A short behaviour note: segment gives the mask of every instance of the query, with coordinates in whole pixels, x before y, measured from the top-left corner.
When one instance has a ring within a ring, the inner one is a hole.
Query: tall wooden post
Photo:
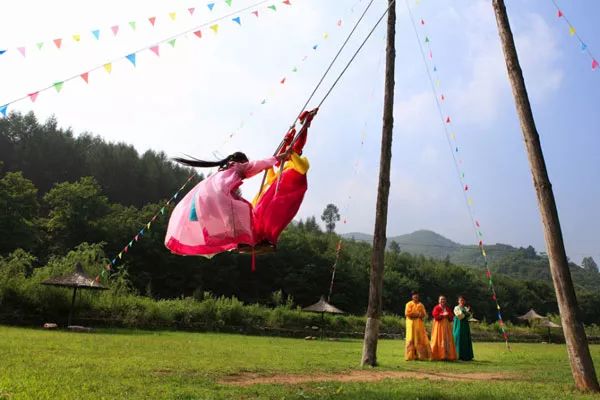
[[[544,229],[544,233],[552,277],[556,294],[573,375],[577,388],[581,390],[600,391],[585,332],[582,323],[577,319],[578,307],[564,246],[558,214],[541,147],[540,142],[518,58],[504,2],[503,0],[492,0],[510,81],[514,97],[531,169]]]
[[[361,365],[367,365],[376,366],[377,362],[376,356],[380,321],[382,310],[382,293],[384,266],[384,259],[386,243],[386,234],[390,180],[391,151],[392,147],[393,127],[394,82],[395,64],[395,25],[396,21],[395,0],[388,0],[389,8],[388,12],[387,29],[386,62],[383,119],[380,164],[376,209],[369,293],[369,299]]]

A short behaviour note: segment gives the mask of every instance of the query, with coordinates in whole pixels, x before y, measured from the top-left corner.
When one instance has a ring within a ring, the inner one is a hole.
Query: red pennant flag
[[[284,0],[283,3],[283,4],[290,5],[291,5],[291,4],[290,0]]]
[[[28,94],[28,95],[32,102],[35,102],[37,98],[39,92],[36,92],[32,93]]]
[[[119,26],[117,25],[115,25],[111,27],[111,29],[114,35],[116,36],[119,30]]]
[[[199,30],[197,31],[195,31],[194,34],[195,35],[199,38],[203,37],[202,36],[202,32]]]
[[[159,45],[154,45],[156,46],[151,46],[150,49],[153,53],[154,52],[157,56],[161,55],[159,53]]]
[[[561,10],[559,8],[557,15],[558,19],[559,18],[563,17],[563,14]]]
[[[280,82],[282,84],[284,84],[286,80],[285,76]]]
[[[83,80],[87,83],[89,83],[88,81],[88,77],[89,73],[87,72],[84,73],[80,75]]]
[[[445,97],[443,93],[441,96],[441,100],[444,101],[445,99]]]
[[[492,296],[492,300],[495,301],[497,300],[496,296],[494,293]]]
[[[464,190],[467,191],[468,191],[469,188],[468,185],[465,185],[465,186]]]
[[[123,250],[124,253],[127,253],[129,248],[130,247],[126,246],[125,247]]]
[[[599,62],[595,59],[593,59],[592,64],[592,70],[595,70],[599,68],[600,66]]]
[[[54,39],[53,41],[56,46],[56,47],[60,49],[62,43],[62,39],[58,38],[60,39]]]
[[[476,226],[479,227],[480,227],[480,223],[477,221],[475,221]]]
[[[446,120],[446,123],[450,123],[451,121],[449,115]]]
[[[486,276],[488,279],[491,278],[491,274],[489,270],[486,270]]]
[[[252,15],[253,13],[257,18],[259,16],[259,12],[257,11],[252,11]]]
[[[422,24],[420,25],[425,25],[425,22],[422,18],[420,22]]]
[[[195,8],[191,7],[192,8],[188,8],[188,12],[191,14],[189,15],[193,15],[195,10]]]
[[[150,16],[149,21],[154,28],[155,25],[156,17],[151,17]]]

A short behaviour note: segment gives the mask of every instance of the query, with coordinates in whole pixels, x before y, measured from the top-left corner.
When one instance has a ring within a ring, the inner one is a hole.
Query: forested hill
[[[426,230],[420,230],[412,233],[388,238],[388,248],[416,255],[421,255],[435,259],[448,261],[454,264],[478,267],[483,267],[483,258],[478,247],[473,245],[463,245],[455,242],[435,232]],[[486,251],[492,270],[499,272],[517,279],[551,281],[548,259],[544,254],[538,254],[532,246],[525,248],[519,248],[504,244],[486,245]],[[595,268],[587,269],[583,268],[570,262],[571,273],[576,286],[590,290],[600,290],[600,275]],[[364,233],[349,233],[341,235],[345,238],[368,242],[372,242],[372,236]]]
[[[109,143],[98,137],[85,133],[75,136],[71,130],[58,127],[56,119],[52,118],[43,123],[39,122],[32,112],[26,115],[11,113],[8,118],[0,119],[0,164],[0,173],[22,171],[24,177],[32,181],[37,189],[40,197],[49,191],[56,183],[76,181],[85,176],[93,176],[100,185],[103,192],[111,202],[138,207],[170,197],[185,181],[191,172],[187,169],[179,167],[169,162],[165,154],[149,150],[140,155],[133,146],[122,143]]]

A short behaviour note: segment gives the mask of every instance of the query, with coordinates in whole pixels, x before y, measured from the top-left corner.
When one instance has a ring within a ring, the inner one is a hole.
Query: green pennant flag
[[[232,0],[225,0],[225,3],[229,6],[231,6],[232,2]]]
[[[38,44],[37,42],[37,46],[38,50],[41,50],[44,44],[43,42],[39,42]]]
[[[57,90],[55,91],[59,92],[61,91],[64,84],[64,82],[60,81],[62,82],[57,82],[53,84],[53,87]]]
[[[276,6],[274,5],[270,5],[272,6],[268,6],[268,8],[274,10],[272,11],[276,11]]]
[[[163,206],[160,210],[160,213],[164,215],[165,209]]]
[[[176,39],[172,39],[167,42],[173,47],[175,47]]]
[[[429,36],[426,36],[425,41],[425,43],[429,43],[430,41],[428,37]]]
[[[292,71],[293,72],[297,72],[298,71],[297,67],[294,67]]]
[[[136,29],[136,23],[135,21],[131,21],[130,20],[129,25],[132,29],[133,30],[135,31]]]

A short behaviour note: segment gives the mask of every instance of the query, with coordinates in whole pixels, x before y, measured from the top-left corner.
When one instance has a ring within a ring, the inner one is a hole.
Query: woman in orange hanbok
[[[406,324],[406,337],[405,358],[407,361],[412,360],[429,360],[431,357],[431,350],[424,324],[427,314],[424,306],[419,300],[419,294],[416,292],[412,292],[412,300],[406,304],[405,310]]]
[[[432,312],[432,315],[434,319],[432,329],[431,340],[432,360],[443,361],[441,360],[452,361],[457,360],[457,357],[452,330],[453,313],[447,305],[447,301],[445,296],[439,296],[439,304],[435,306]]]

